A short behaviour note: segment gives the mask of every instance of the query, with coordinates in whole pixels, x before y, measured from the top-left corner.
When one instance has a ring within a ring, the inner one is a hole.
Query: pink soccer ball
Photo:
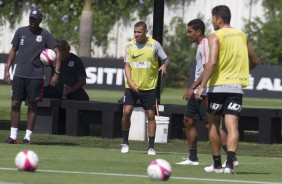
[[[15,158],[15,164],[18,169],[18,170],[23,171],[31,171],[31,172],[35,171],[38,167],[39,160],[37,155],[34,151],[30,150],[23,150],[18,153]]]
[[[40,59],[43,65],[46,66],[50,66],[54,65],[54,63],[56,59],[56,53],[51,49],[47,48],[43,50],[40,55]]]
[[[155,159],[157,160],[153,160],[148,166],[147,169],[147,173],[150,179],[155,180],[163,181],[167,181],[169,179],[172,172],[172,170],[171,166],[166,160],[162,159]]]

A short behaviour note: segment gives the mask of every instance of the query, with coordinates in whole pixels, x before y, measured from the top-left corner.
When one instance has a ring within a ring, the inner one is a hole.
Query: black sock
[[[154,148],[155,136],[153,137],[149,137],[149,142],[148,149],[152,148],[153,150]]]
[[[222,147],[226,154],[227,154],[227,146],[226,145],[222,145]]]
[[[125,144],[129,145],[128,139],[129,135],[129,131],[124,131],[122,132],[123,138],[123,144]]]
[[[236,158],[236,153],[232,151],[228,151],[227,154],[227,161],[226,165],[230,167],[232,170],[234,166],[233,163],[233,162]]]
[[[221,155],[217,155],[219,156],[213,156],[214,164],[214,168],[221,168],[222,166],[221,159]]]
[[[198,161],[197,154],[197,148],[193,147],[190,147],[189,149],[189,153],[190,157],[189,155],[189,160],[194,161]]]

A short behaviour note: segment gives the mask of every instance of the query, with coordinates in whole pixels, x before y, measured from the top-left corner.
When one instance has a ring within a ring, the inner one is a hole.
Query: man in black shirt
[[[29,144],[35,122],[37,111],[37,102],[41,100],[44,80],[44,69],[39,57],[41,52],[46,48],[50,48],[54,50],[57,56],[56,61],[55,71],[50,81],[50,86],[55,86],[58,82],[58,76],[60,72],[61,56],[57,47],[57,43],[50,33],[39,26],[42,21],[42,14],[40,10],[32,10],[29,16],[29,26],[18,28],[11,43],[12,47],[9,52],[5,69],[5,77],[4,79],[6,83],[11,83],[10,72],[10,67],[15,60],[16,66],[15,73],[13,77],[12,90],[11,127],[10,137],[4,142],[11,144],[18,144],[17,137],[18,127],[20,119],[20,113],[22,101],[26,101],[28,105],[26,134],[22,142],[24,144]]]
[[[61,70],[60,72],[58,85],[54,86],[45,86],[44,89],[43,97],[46,98],[61,98],[70,100],[89,101],[89,98],[83,87],[86,83],[86,75],[85,68],[80,58],[74,54],[70,52],[70,47],[67,41],[65,40],[62,40],[58,41],[58,49],[60,50],[62,62],[61,65]]]

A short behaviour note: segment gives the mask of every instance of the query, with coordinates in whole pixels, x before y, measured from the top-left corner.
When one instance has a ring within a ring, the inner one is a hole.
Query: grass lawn
[[[1,172],[0,183],[6,183],[51,184],[72,184],[81,183],[85,184],[96,183],[106,184],[110,183],[125,184],[135,183],[133,184],[155,183],[147,178],[146,170],[147,166],[153,159],[160,158],[167,160],[171,164],[173,173],[168,182],[172,184],[177,183],[205,184],[232,183],[269,183],[282,184],[282,161],[281,156],[282,144],[262,145],[251,143],[240,143],[239,148],[237,153],[240,164],[236,169],[236,175],[230,175],[206,173],[203,170],[204,167],[211,164],[212,160],[208,142],[199,142],[198,147],[200,166],[186,166],[176,165],[175,163],[181,161],[181,157],[187,157],[186,148],[186,142],[183,140],[173,140],[166,143],[156,143],[157,156],[148,156],[146,152],[147,141],[131,141],[129,154],[120,154],[120,147],[121,139],[103,139],[91,136],[79,137],[56,135],[33,134],[32,145],[14,145],[0,144],[1,154],[0,161],[1,165],[0,168]],[[38,170],[34,173],[17,171],[14,164],[14,159],[16,154],[23,149],[29,149],[33,150],[38,154],[40,161]],[[0,135],[0,140],[4,140],[9,131],[4,129]],[[224,152],[222,156],[223,162],[226,158]],[[24,132],[19,132],[19,137],[22,137]]]
[[[120,154],[120,143],[123,141],[119,138],[113,139],[103,139],[99,137],[91,136],[78,137],[59,135],[33,134],[31,145],[9,145],[0,143],[0,173],[0,184],[71,184],[75,184],[79,183],[88,184],[96,183],[103,184],[113,183],[118,184],[144,184],[155,183],[147,177],[146,170],[147,166],[153,159],[160,158],[167,160],[172,166],[172,175],[168,182],[172,184],[217,184],[221,183],[228,184],[236,183],[275,184],[282,184],[282,156],[281,152],[282,148],[282,144],[275,144],[269,145],[250,142],[240,142],[237,153],[240,164],[235,170],[236,174],[234,175],[204,173],[203,168],[212,163],[212,158],[208,142],[198,142],[198,154],[200,166],[186,166],[176,165],[175,163],[181,161],[182,157],[187,157],[187,148],[186,141],[176,139],[167,141],[169,143],[156,143],[157,156],[150,156],[146,155],[147,141],[130,141],[130,152],[127,154]],[[25,149],[29,149],[33,150],[38,154],[40,161],[38,170],[34,173],[30,172],[20,172],[15,168],[14,159],[17,153]],[[123,91],[88,90],[91,100],[112,102],[116,102],[123,95]],[[244,107],[278,108],[282,108],[282,100],[264,99],[252,99],[244,98]],[[0,113],[0,120],[9,120],[10,106],[10,86],[0,86],[1,90],[0,98],[1,100]],[[175,89],[167,88],[162,95],[161,100],[162,104],[183,104],[187,103],[181,99],[185,89]],[[3,142],[9,134],[9,127],[5,127],[1,125],[0,142]],[[27,107],[23,106],[22,115],[22,120],[25,120],[26,108]],[[20,142],[24,135],[24,131],[19,131]],[[222,153],[222,161],[226,159],[225,153]]]

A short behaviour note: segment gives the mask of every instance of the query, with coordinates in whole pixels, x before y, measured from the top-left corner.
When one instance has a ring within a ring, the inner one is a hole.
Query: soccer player
[[[204,123],[207,129],[208,127],[208,122],[206,108],[205,92],[203,92],[201,100],[195,100],[195,94],[198,89],[198,87],[201,82],[205,65],[208,61],[209,53],[208,39],[205,36],[205,25],[201,19],[195,19],[190,21],[187,25],[187,35],[191,42],[194,42],[198,44],[196,55],[196,59],[195,78],[194,83],[188,88],[183,97],[183,99],[188,100],[186,108],[184,115],[184,125],[186,129],[186,135],[188,146],[188,150],[189,156],[182,161],[176,164],[185,165],[199,165],[197,154],[197,133],[196,124],[198,119]],[[222,148],[227,152],[226,143],[226,134],[224,130],[220,129]],[[238,165],[238,161],[236,159],[236,165]]]
[[[129,149],[129,144],[128,140],[130,125],[131,124],[130,119],[132,112],[137,100],[139,99],[143,108],[144,108],[148,122],[148,136],[149,140],[148,149],[148,155],[156,155],[154,147],[155,136],[156,128],[155,113],[156,91],[158,77],[158,73],[160,70],[162,74],[165,74],[169,61],[167,56],[159,42],[153,39],[146,36],[148,31],[147,26],[144,22],[140,21],[135,24],[134,29],[134,37],[136,38],[128,42],[125,49],[125,74],[126,78],[125,91],[123,102],[122,130],[123,136],[123,141],[122,146],[121,153],[128,153]],[[158,58],[162,61],[162,65],[159,66]]]
[[[5,82],[10,84],[10,67],[15,60],[16,62],[16,68],[12,84],[12,88],[11,129],[10,135],[4,143],[14,144],[18,143],[17,139],[18,127],[20,119],[20,111],[23,100],[27,102],[28,109],[27,114],[27,124],[26,133],[22,142],[24,144],[30,144],[31,137],[37,113],[37,102],[41,100],[44,81],[44,77],[43,66],[38,55],[46,48],[51,48],[57,53],[55,71],[50,81],[50,86],[55,86],[58,82],[58,77],[60,72],[61,58],[59,50],[57,48],[57,43],[50,33],[39,26],[42,21],[42,11],[35,9],[37,10],[32,10],[29,16],[29,26],[22,27],[17,30],[12,41],[12,47],[9,52],[5,69]]]
[[[253,68],[258,64],[258,60],[251,45],[248,40],[246,35],[242,32],[230,26],[231,13],[229,8],[224,5],[213,7],[212,12],[212,21],[215,32],[209,36],[208,40],[210,49],[209,60],[205,67],[204,74],[200,86],[196,95],[196,99],[201,99],[207,85],[207,98],[209,126],[209,139],[214,163],[210,166],[205,167],[204,171],[208,172],[232,174],[234,173],[234,167],[233,162],[236,157],[236,152],[239,139],[238,126],[238,120],[242,108],[243,88],[249,85],[249,69]],[[226,167],[222,168],[221,162],[220,145],[221,147],[219,129],[222,115],[224,118],[225,125],[227,129],[227,160]]]
[[[63,95],[67,95],[64,97],[69,100],[89,101],[89,97],[85,90],[84,91],[83,87],[86,83],[86,72],[83,63],[79,57],[74,54],[70,52],[70,46],[66,40],[59,40],[58,42],[58,46],[57,46],[61,54],[61,69],[59,78],[58,85],[54,86],[50,86],[50,85],[44,87],[44,93],[43,97],[46,98],[57,98],[61,99]]]

